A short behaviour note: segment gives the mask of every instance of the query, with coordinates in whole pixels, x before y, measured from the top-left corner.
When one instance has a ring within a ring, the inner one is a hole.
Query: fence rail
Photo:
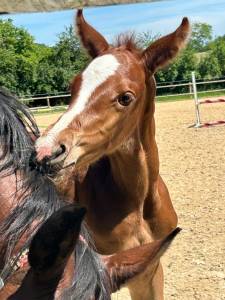
[[[160,91],[160,95],[157,95],[157,99],[166,98],[170,99],[172,97],[184,97],[188,96],[194,98],[195,95],[194,86],[198,86],[198,94],[223,92],[223,90],[225,95],[225,84],[224,88],[218,87],[218,85],[225,83],[225,79],[212,80],[206,81],[197,81],[193,84],[193,79],[190,75],[190,82],[182,83],[169,84],[163,85],[164,84],[157,85],[157,90]],[[56,100],[61,99],[69,98],[71,96],[70,93],[65,93],[63,94],[62,93],[55,95],[40,96],[34,97],[36,96],[30,97],[32,96],[21,98],[20,100],[25,103],[32,103],[31,108],[33,110],[50,109],[54,109],[62,107],[62,105],[57,105]],[[201,90],[199,87],[202,85],[204,89],[208,85],[215,85],[216,83],[218,88],[210,89],[205,89]],[[46,105],[34,105],[38,101],[46,101]],[[177,92],[173,93],[174,89],[182,90],[182,92]],[[188,87],[188,91],[184,91],[181,89]],[[163,93],[163,89],[166,89],[165,93]]]
[[[63,106],[61,105],[52,105],[51,100],[53,99],[68,98],[72,95],[68,93],[69,94],[62,94],[50,96],[43,96],[33,97],[25,98],[21,98],[20,101],[24,103],[27,103],[40,100],[46,100],[46,106],[34,106],[32,105],[30,109],[33,110],[37,110],[49,108],[47,109],[55,108],[59,108]]]

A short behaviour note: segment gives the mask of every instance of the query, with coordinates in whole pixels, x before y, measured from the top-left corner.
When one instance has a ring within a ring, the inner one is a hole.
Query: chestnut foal
[[[61,164],[62,168],[55,180],[59,191],[87,208],[86,220],[94,235],[94,240],[98,251],[102,254],[110,254],[123,250],[132,248],[166,236],[177,226],[177,216],[175,212],[166,186],[159,174],[159,164],[158,151],[155,139],[155,120],[154,120],[156,85],[154,78],[155,72],[169,63],[175,57],[185,45],[190,34],[189,20],[185,17],[176,31],[157,40],[144,50],[138,48],[132,37],[120,36],[115,46],[109,45],[103,36],[87,23],[83,17],[82,10],[78,10],[76,22],[78,31],[81,41],[93,60],[82,73],[75,77],[71,86],[72,99],[68,109],[54,124],[50,126],[36,142],[37,159],[41,165],[49,157],[49,164]],[[163,269],[158,259],[147,270],[128,285],[133,300],[163,299]]]
[[[27,273],[21,285],[15,293],[7,299],[11,300],[44,300],[59,299],[55,297],[56,291],[65,270],[66,266],[78,240],[82,220],[85,213],[85,209],[71,205],[62,208],[51,216],[40,228],[32,240],[28,256],[29,263],[31,267]],[[181,229],[178,228],[165,239],[158,241],[113,255],[102,257],[109,275],[110,287],[111,292],[116,291],[121,285],[141,272],[150,264],[159,258],[167,249],[174,238]],[[84,299],[85,300],[105,300],[110,299],[110,293],[107,298],[98,298],[98,290],[89,298],[77,298],[71,293],[70,288],[67,288],[60,297],[61,300],[75,299],[78,300]]]

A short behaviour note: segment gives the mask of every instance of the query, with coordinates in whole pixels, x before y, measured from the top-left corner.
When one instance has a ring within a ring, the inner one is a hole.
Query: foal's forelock
[[[67,128],[74,119],[81,113],[82,113],[88,104],[91,96],[97,88],[103,84],[109,77],[115,74],[119,67],[120,63],[114,55],[110,54],[105,54],[93,60],[89,65],[84,71],[81,76],[81,83],[79,91],[76,91],[76,98],[72,99],[73,103],[69,108],[67,112],[62,115],[62,116],[46,135],[37,140],[36,147],[38,148],[44,146],[51,146],[54,142],[60,132]]]

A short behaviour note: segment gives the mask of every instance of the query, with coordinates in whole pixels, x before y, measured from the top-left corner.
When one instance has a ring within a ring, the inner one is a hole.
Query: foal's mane
[[[18,189],[22,192],[20,199],[15,207],[0,225],[0,277],[5,280],[8,278],[17,259],[12,263],[12,253],[22,236],[26,233],[29,237],[25,245],[23,245],[20,251],[28,247],[32,238],[42,223],[46,220],[57,210],[67,203],[59,196],[53,183],[39,168],[35,168],[31,160],[32,154],[34,151],[34,139],[39,136],[39,131],[35,121],[28,108],[5,90],[0,90],[0,177],[14,176],[18,177],[18,188],[15,193],[15,201],[18,197]],[[92,247],[91,238],[84,223],[82,226],[82,234],[87,242],[86,244],[79,241],[76,246],[75,253],[76,260],[75,279],[73,285],[65,294],[69,294],[71,299],[87,299],[94,295],[98,291],[98,299],[105,300],[110,299],[110,289],[108,277],[100,259]],[[30,226],[36,222],[35,229]]]
[[[128,32],[117,35],[117,36],[114,43],[113,44],[114,47],[118,48],[123,47],[127,50],[133,52],[137,54],[139,54],[141,53],[141,49],[138,42],[136,34],[133,32]]]

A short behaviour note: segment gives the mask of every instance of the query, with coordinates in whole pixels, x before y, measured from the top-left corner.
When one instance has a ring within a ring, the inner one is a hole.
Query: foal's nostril
[[[49,162],[50,161],[57,158],[66,152],[66,148],[64,144],[61,144],[59,148],[50,156],[48,158]]]
[[[66,151],[66,146],[63,144],[61,144],[60,147],[62,149],[62,153],[61,154],[65,153]]]

